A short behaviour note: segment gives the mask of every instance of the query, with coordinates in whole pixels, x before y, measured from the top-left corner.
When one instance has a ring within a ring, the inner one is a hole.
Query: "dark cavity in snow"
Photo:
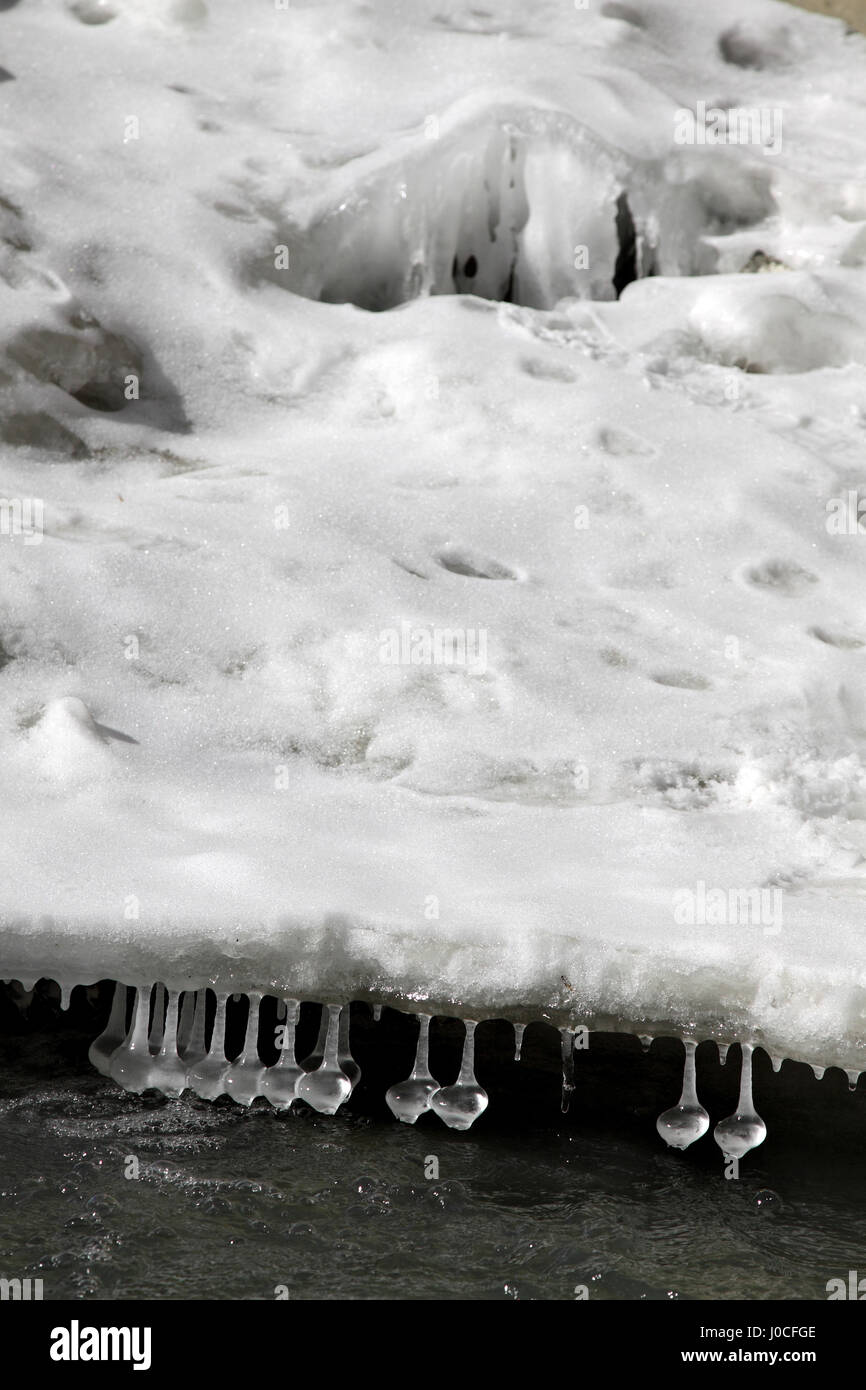
[[[721,168],[688,162],[641,160],[610,144],[566,112],[508,106],[455,126],[445,118],[424,139],[415,134],[397,142],[387,159],[380,150],[336,165],[329,182],[303,205],[282,212],[269,191],[251,186],[241,220],[259,220],[269,228],[246,268],[252,283],[266,279],[294,294],[331,304],[351,304],[368,311],[389,310],[421,297],[458,294],[545,310],[566,298],[613,300],[633,281],[651,275],[713,274],[719,254],[708,238],[766,219],[774,207],[769,171],[724,160]],[[239,208],[215,202],[214,211],[236,220]]]
[[[702,238],[733,218],[747,223],[766,212],[766,197],[756,197],[753,179],[722,178],[724,195],[702,175],[669,178],[655,162],[639,162],[608,144],[566,113],[508,108],[422,140],[413,136],[398,144],[386,163],[380,151],[338,166],[329,185],[305,207],[282,214],[263,190],[251,189],[247,220],[257,216],[270,227],[247,268],[251,281],[266,279],[295,294],[329,304],[351,304],[369,311],[388,310],[420,297],[456,294],[548,310],[565,297],[612,300],[631,282],[644,276],[712,273],[718,255]],[[237,216],[236,211],[214,205],[223,216]]]

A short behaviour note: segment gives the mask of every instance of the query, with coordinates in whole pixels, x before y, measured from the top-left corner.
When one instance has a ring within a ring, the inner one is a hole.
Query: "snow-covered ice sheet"
[[[411,1001],[445,1012],[752,1039],[790,1057],[860,1069],[866,1055],[866,624],[859,508],[866,434],[866,42],[836,23],[768,1],[567,3],[247,4],[195,0],[35,0],[0,14],[0,419],[3,533],[0,537],[1,974],[220,985],[318,998]],[[763,143],[682,143],[683,111],[764,111]]]

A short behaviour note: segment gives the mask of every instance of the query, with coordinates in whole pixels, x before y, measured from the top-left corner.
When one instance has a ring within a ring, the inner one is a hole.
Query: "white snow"
[[[743,1038],[821,1065],[866,1066],[866,624],[858,511],[866,443],[866,42],[840,24],[769,1],[514,4],[232,4],[225,0],[33,0],[0,15],[0,106],[0,426],[3,499],[44,506],[44,535],[0,507],[0,753],[4,767],[0,975],[203,984],[321,999],[368,997],[454,1013]],[[782,146],[676,143],[678,110],[781,112]],[[779,891],[782,917],[722,907]],[[640,277],[616,300],[612,278],[630,257]],[[709,920],[692,924],[674,906],[691,894]]]

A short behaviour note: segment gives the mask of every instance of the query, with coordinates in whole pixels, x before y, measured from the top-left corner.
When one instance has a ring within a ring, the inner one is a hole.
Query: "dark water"
[[[0,1039],[0,1276],[43,1278],[45,1299],[272,1299],[281,1284],[292,1299],[570,1299],[585,1285],[591,1299],[825,1299],[827,1280],[866,1266],[866,1214],[857,1126],[863,1123],[863,1097],[837,1094],[833,1102],[848,1118],[834,1144],[833,1121],[816,1104],[772,1101],[769,1068],[757,1077],[768,1108],[794,1117],[786,1132],[743,1161],[739,1181],[724,1181],[719,1153],[709,1136],[685,1155],[667,1152],[656,1137],[651,1115],[659,1100],[636,1106],[632,1100],[657,1086],[666,1105],[675,1101],[677,1055],[652,1066],[638,1051],[614,1053],[604,1074],[589,1079],[582,1097],[581,1063],[571,1115],[559,1115],[553,1075],[539,1082],[545,1104],[494,1107],[466,1135],[450,1132],[432,1115],[410,1128],[373,1113],[320,1117],[303,1106],[279,1115],[260,1100],[247,1112],[225,1098],[215,1103],[130,1096],[86,1068],[86,1036],[28,1033]],[[625,1070],[634,1088],[598,1104],[598,1091]],[[736,1094],[736,1067],[715,1078]]]

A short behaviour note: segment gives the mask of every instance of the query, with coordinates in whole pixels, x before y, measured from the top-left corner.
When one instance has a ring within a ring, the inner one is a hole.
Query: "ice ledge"
[[[208,985],[220,992],[256,993],[340,1002],[352,998],[402,1009],[475,1019],[506,1018],[519,1023],[543,1018],[559,1028],[583,1024],[591,1030],[711,1038],[723,1044],[743,1039],[764,1047],[771,1056],[854,1072],[866,1069],[866,984],[860,971],[786,958],[775,944],[743,949],[742,928],[713,938],[696,953],[693,941],[673,938],[665,949],[640,947],[634,939],[611,945],[602,938],[536,932],[528,943],[505,931],[488,932],[483,939],[437,944],[417,934],[333,914],[306,924],[280,917],[268,926],[230,922],[153,926],[145,931],[119,930],[116,923],[4,922],[1,975],[30,987],[37,978],[55,978],[65,990],[111,977],[131,984],[161,980],[170,989],[196,989]]]

